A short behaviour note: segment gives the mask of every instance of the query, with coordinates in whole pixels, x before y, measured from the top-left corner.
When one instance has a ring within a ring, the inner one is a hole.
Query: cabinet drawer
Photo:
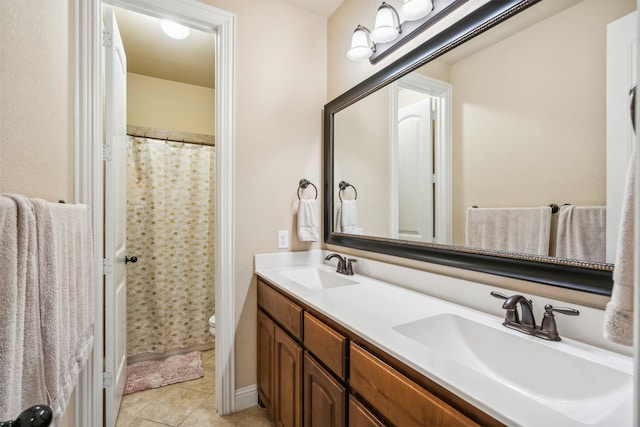
[[[302,340],[302,323],[303,309],[259,279],[257,280],[258,290],[258,306],[263,308],[267,313],[287,331],[298,340]]]
[[[324,364],[335,374],[344,381],[345,378],[347,342],[346,338],[306,311],[304,314],[304,342],[305,348]]]
[[[353,390],[373,407],[392,424],[405,427],[414,426],[478,426],[474,422],[386,364],[357,345],[351,343],[350,352],[350,377],[349,382]]]

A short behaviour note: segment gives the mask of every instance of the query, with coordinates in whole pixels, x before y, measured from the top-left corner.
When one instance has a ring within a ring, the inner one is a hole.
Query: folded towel
[[[583,206],[565,205],[560,207],[558,221],[556,252],[557,257],[562,258],[600,262],[605,262],[606,254],[606,206]]]
[[[61,418],[71,397],[81,371],[88,359],[93,347],[93,322],[94,314],[93,291],[93,244],[91,222],[89,208],[85,205],[51,203],[34,198],[32,201],[35,211],[38,240],[38,259],[41,327],[45,370],[45,382],[50,404],[53,411],[53,425],[57,425]]]
[[[526,254],[549,255],[551,209],[548,205],[534,208],[468,208],[465,229],[466,236],[465,245],[476,248],[521,253]]]
[[[635,242],[634,227],[637,164],[636,155],[636,150],[634,146],[627,172],[625,187],[623,194],[622,211],[613,275],[613,286],[611,299],[606,306],[604,324],[604,337],[613,342],[629,346],[633,346],[634,290],[634,246]]]
[[[298,237],[300,241],[315,242],[319,240],[319,217],[317,201],[316,199],[300,199],[299,202],[297,217]]]
[[[38,282],[36,220],[30,201],[26,197],[12,194],[0,195],[0,305],[3,311],[0,327],[0,420],[14,419],[25,409],[33,405],[47,403],[47,398],[45,390],[43,351],[41,342],[40,319],[38,300]]]
[[[362,234],[362,228],[358,224],[358,209],[356,200],[342,200],[342,201],[338,208],[336,227],[337,232],[353,234]]]

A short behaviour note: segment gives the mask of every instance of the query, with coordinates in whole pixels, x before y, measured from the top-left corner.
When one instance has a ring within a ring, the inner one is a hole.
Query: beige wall
[[[132,73],[127,73],[127,123],[131,125],[210,135],[214,135],[215,123],[214,99],[215,94],[213,89],[209,88],[160,79]]]
[[[236,384],[238,388],[256,383],[256,294],[253,273],[253,254],[277,251],[277,230],[290,230],[293,251],[320,247],[320,243],[300,243],[295,236],[293,207],[297,199],[296,192],[299,180],[305,177],[321,189],[322,107],[326,100],[326,20],[274,0],[208,0],[204,2],[237,15],[236,48],[236,134],[235,214],[236,309],[238,325],[236,340]]]
[[[73,201],[73,79],[72,2],[55,0],[2,0],[0,7],[0,192],[12,192],[54,201],[61,200]]]

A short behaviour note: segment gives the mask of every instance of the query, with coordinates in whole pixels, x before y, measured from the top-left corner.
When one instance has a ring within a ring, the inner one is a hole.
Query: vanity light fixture
[[[374,43],[386,43],[395,40],[402,31],[399,15],[395,8],[385,2],[383,2],[379,7],[375,19],[375,26],[371,33],[371,38]]]
[[[423,18],[433,10],[433,2],[430,0],[405,0],[402,6],[402,13],[404,17],[407,21],[413,21],[418,20]]]
[[[375,24],[373,30],[369,31],[366,27],[359,25],[353,32],[351,46],[347,53],[347,57],[351,60],[356,61],[367,59],[373,64],[422,32],[468,0],[402,0],[401,14],[390,4],[384,1],[378,8],[375,18]]]
[[[347,57],[351,60],[356,61],[370,58],[372,54],[376,51],[376,44],[370,40],[370,31],[365,27],[358,25],[354,31],[352,37],[351,47],[347,53]]]
[[[169,20],[163,19],[161,21],[161,27],[165,34],[170,37],[177,40],[182,40],[188,37],[190,33],[190,28],[181,24]]]

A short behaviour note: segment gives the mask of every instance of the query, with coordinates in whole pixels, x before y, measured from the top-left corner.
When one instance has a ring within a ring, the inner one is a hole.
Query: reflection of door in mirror
[[[629,90],[637,81],[636,67],[637,61],[636,55],[637,49],[637,12],[634,12],[607,25],[607,88],[606,92],[607,100],[606,128],[607,136],[607,152],[606,203],[607,207],[606,228],[606,262],[614,263],[616,254],[626,171],[633,143],[635,139],[629,117]]]
[[[407,76],[400,80],[391,92],[391,111],[397,111],[396,121],[393,128],[390,158],[391,182],[391,210],[390,214],[391,224],[390,235],[394,238],[414,241],[451,244],[451,134],[448,110],[451,104],[451,88],[449,84],[414,73]]]

